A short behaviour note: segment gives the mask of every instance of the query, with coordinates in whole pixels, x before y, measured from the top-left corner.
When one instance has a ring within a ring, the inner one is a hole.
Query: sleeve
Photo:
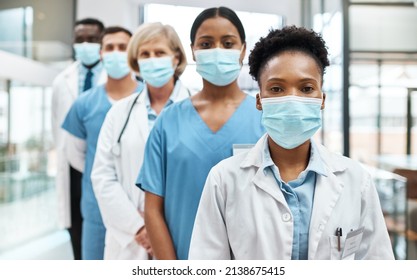
[[[356,259],[389,260],[394,260],[394,257],[391,243],[382,211],[377,191],[370,174],[366,172],[364,183],[364,189],[362,195],[361,223],[365,228],[362,239],[361,246],[355,257]]]
[[[62,128],[69,132],[71,134],[81,139],[85,140],[87,135],[83,120],[84,111],[83,109],[83,105],[86,105],[87,101],[83,98],[84,96],[77,98],[67,114],[62,125]]]
[[[65,151],[65,155],[69,163],[73,168],[82,173],[84,172],[85,164],[85,158],[87,146],[87,144],[85,140],[78,138],[69,133],[65,131],[64,133],[63,142],[64,147]]]
[[[67,132],[64,137],[65,153],[70,164],[74,168],[81,172],[85,171],[84,170],[85,159],[86,149],[86,135],[87,137],[86,131],[83,120],[83,111],[82,105],[85,103],[83,99],[78,98],[71,107],[63,122],[62,127]]]
[[[153,129],[151,131],[149,136],[145,147],[144,160],[139,174],[137,180],[136,185],[143,190],[154,194],[163,197],[165,196],[165,168],[166,158],[165,151],[164,142],[161,135],[162,127],[163,112],[158,118]]]
[[[214,166],[210,172],[207,178],[203,191],[197,212],[191,239],[189,255],[189,259],[202,260],[230,260],[232,257],[225,221],[225,201],[221,191],[220,167]]]
[[[144,224],[144,220],[130,199],[129,199],[120,182],[116,170],[116,159],[111,152],[112,146],[116,141],[114,138],[114,124],[118,119],[117,113],[114,106],[108,113],[101,128],[98,140],[96,153],[91,176],[94,192],[96,196],[105,227],[115,238],[121,247],[126,247],[134,238],[137,232]]]

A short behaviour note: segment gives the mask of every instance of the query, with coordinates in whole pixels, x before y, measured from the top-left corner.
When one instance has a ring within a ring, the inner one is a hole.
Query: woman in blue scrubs
[[[190,34],[193,57],[196,62],[197,71],[203,78],[203,89],[190,98],[170,106],[159,117],[149,137],[145,150],[144,162],[136,184],[145,192],[145,223],[156,259],[187,259],[191,235],[195,217],[205,180],[211,168],[221,160],[232,156],[233,144],[253,144],[265,133],[261,123],[261,114],[256,108],[256,99],[248,95],[239,88],[237,81],[246,49],[244,27],[235,12],[225,7],[205,9],[194,21]]]
[[[77,99],[72,106],[66,117],[62,126],[69,134],[66,140],[66,152],[68,159],[72,166],[83,172],[82,181],[81,212],[83,220],[82,225],[82,238],[81,242],[82,252],[82,259],[103,259],[105,239],[105,229],[95,195],[94,194],[90,177],[95,155],[98,136],[107,112],[115,101],[141,91],[143,87],[143,83],[139,83],[133,78],[129,67],[127,63],[127,55],[126,50],[131,36],[131,32],[121,27],[110,27],[105,29],[102,36],[101,49],[101,55],[105,69],[108,75],[106,83],[91,89]]]

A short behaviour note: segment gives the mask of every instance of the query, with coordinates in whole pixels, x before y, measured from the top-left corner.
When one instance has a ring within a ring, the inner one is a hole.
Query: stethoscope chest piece
[[[121,151],[120,147],[120,143],[115,143],[117,144],[114,144],[111,150],[113,154],[113,155],[118,156],[120,156]]]

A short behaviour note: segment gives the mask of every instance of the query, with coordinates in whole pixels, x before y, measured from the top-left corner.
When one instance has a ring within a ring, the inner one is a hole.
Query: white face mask
[[[154,87],[159,88],[167,84],[169,80],[174,76],[175,70],[173,66],[173,56],[165,56],[163,57],[151,58],[143,59],[139,59],[138,62],[141,77],[145,80],[145,82],[149,84]]]
[[[268,134],[276,144],[286,149],[292,149],[297,147],[304,143],[311,138],[322,125],[321,110],[322,98],[315,98],[292,96],[283,96],[285,97],[262,98],[262,123]]]
[[[107,73],[111,78],[116,79],[120,79],[126,76],[130,73],[130,69],[127,62],[127,52],[113,51],[111,52],[107,52],[103,54],[103,65],[106,70]]]
[[[92,43],[84,42],[83,43],[79,43],[73,44],[73,47],[75,52],[75,56],[76,60],[81,62],[83,64],[88,66],[93,64],[100,60],[100,44],[96,43]]]
[[[241,66],[240,59],[241,54],[241,50],[231,49],[227,49],[216,48],[210,49],[198,50],[194,51],[196,62],[196,71],[207,81],[215,85],[220,86],[225,86],[230,84],[237,79],[240,73]]]

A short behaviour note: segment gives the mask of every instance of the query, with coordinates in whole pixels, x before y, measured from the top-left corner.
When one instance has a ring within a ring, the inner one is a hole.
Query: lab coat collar
[[[314,143],[317,150],[318,156],[320,156],[324,164],[325,168],[328,173],[342,172],[347,168],[347,164],[344,160],[340,160],[340,157],[337,158],[322,145],[317,143]],[[253,166],[258,168],[262,166],[263,161],[262,152],[266,141],[268,136],[267,133],[262,136],[251,150],[247,154],[240,166],[242,168],[247,168]]]
[[[171,104],[184,99],[191,96],[187,88],[182,84],[181,80],[177,79],[173,90],[169,98],[169,99],[172,103]],[[145,105],[150,108],[150,100],[149,93],[145,82],[143,92]]]

